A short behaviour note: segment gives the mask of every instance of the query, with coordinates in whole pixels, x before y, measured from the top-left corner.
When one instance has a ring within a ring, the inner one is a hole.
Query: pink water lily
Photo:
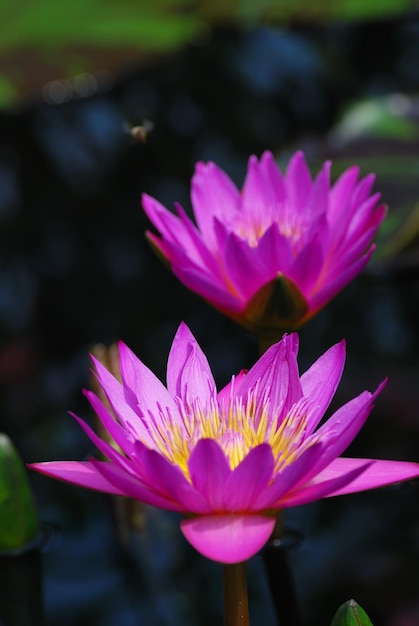
[[[135,498],[157,507],[184,513],[180,528],[187,540],[206,557],[225,563],[241,562],[255,554],[269,538],[280,510],[322,498],[365,490],[419,476],[419,464],[414,463],[339,457],[354,438],[366,419],[382,385],[373,393],[365,391],[339,409],[322,425],[318,427],[332,399],[342,374],[345,357],[344,341],[333,346],[300,377],[297,364],[298,334],[285,335],[281,341],[271,347],[247,373],[242,372],[218,393],[207,359],[186,325],[182,324],[174,339],[167,364],[167,387],[121,342],[119,348],[121,383],[99,362],[95,360],[97,378],[106,395],[113,412],[91,391],[84,392],[118,449],[102,439],[81,419],[74,417],[107,460],[59,461],[31,464],[32,468],[46,475],[96,490]]]
[[[265,152],[259,161],[255,156],[250,157],[244,186],[241,193],[225,173],[212,162],[197,164],[191,187],[191,198],[197,227],[189,218],[181,206],[176,204],[177,216],[169,211],[153,198],[145,194],[142,201],[146,214],[161,235],[147,233],[150,241],[170,264],[174,273],[188,288],[197,293],[218,309],[252,331],[259,332],[280,328],[293,331],[320,310],[364,268],[373,251],[372,240],[385,215],[384,205],[377,205],[381,194],[371,194],[374,178],[372,173],[359,181],[359,168],[354,166],[345,171],[331,187],[330,180],[331,162],[325,163],[317,177],[313,180],[302,152],[297,152],[291,159],[284,176],[269,152]]]

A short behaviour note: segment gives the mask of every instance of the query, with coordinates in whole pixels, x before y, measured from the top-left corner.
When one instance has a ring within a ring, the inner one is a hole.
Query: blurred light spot
[[[98,84],[97,79],[92,74],[88,73],[84,73],[77,76],[73,79],[73,83],[74,95],[81,98],[88,97],[92,95],[96,92]]]
[[[47,103],[56,105],[61,104],[67,102],[72,98],[73,94],[73,88],[70,82],[61,78],[60,80],[51,81],[44,86],[43,91],[43,95],[44,99]]]

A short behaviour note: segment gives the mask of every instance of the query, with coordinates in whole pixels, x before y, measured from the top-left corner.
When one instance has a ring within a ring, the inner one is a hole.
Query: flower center
[[[268,394],[261,398],[256,389],[245,399],[238,397],[232,397],[226,402],[214,398],[203,408],[198,398],[188,406],[177,397],[179,413],[175,418],[168,410],[160,410],[159,420],[154,420],[154,427],[150,433],[158,451],[164,455],[169,461],[178,466],[189,481],[188,459],[200,439],[213,439],[219,444],[226,456],[232,471],[236,468],[252,449],[263,443],[270,445],[274,459],[276,472],[289,464],[314,442],[312,437],[305,441],[305,418],[308,402],[304,399],[292,406],[288,414],[284,416],[280,410],[271,412]]]
[[[280,234],[289,239],[295,255],[301,246],[298,245],[302,235],[302,231],[301,227],[293,221],[286,219],[279,220],[270,218],[268,210],[267,215],[259,216],[258,222],[253,216],[240,216],[235,223],[233,227],[234,232],[242,239],[246,241],[250,247],[257,247],[261,238],[272,224],[276,224]]]

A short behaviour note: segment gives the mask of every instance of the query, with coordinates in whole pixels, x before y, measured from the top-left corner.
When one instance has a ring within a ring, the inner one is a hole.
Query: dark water
[[[93,344],[123,338],[154,371],[163,378],[168,350],[179,321],[186,321],[205,350],[220,385],[257,358],[255,339],[211,309],[177,282],[149,250],[143,234],[149,226],[139,204],[143,190],[170,206],[176,199],[188,207],[189,183],[196,160],[215,160],[241,185],[248,156],[270,148],[285,161],[293,150],[303,146],[313,167],[326,157],[353,162],[368,160],[364,175],[378,166],[377,184],[395,217],[419,199],[419,139],[364,138],[350,143],[336,142],[330,133],[345,106],[355,99],[403,92],[416,119],[414,94],[419,88],[419,21],[413,17],[407,20],[301,29],[261,28],[216,30],[207,44],[189,48],[118,77],[106,92],[56,106],[38,101],[15,111],[2,112],[0,155],[0,337],[1,429],[11,436],[26,461],[87,458],[94,450],[66,412],[70,409],[89,419],[89,411],[80,390],[89,384],[88,352]],[[144,510],[144,529],[130,537],[128,550],[116,540],[113,505],[107,497],[37,476],[31,476],[42,520],[58,529],[60,544],[44,554],[45,598],[48,626],[204,625],[222,622],[220,566],[204,560],[187,545],[178,531],[179,517],[150,508]],[[304,534],[304,543],[290,554],[306,626],[326,625],[340,603],[353,597],[383,626],[413,626],[419,623],[419,483],[408,484],[304,506],[285,513],[285,525]],[[388,263],[376,263],[301,332],[301,370],[335,341],[347,337],[348,362],[335,404],[342,403],[366,389],[373,390],[385,376],[391,377],[364,429],[348,452],[355,456],[419,460],[418,374],[418,258],[414,239],[408,249]],[[253,624],[275,623],[259,556],[249,563],[250,601]],[[155,125],[146,144],[132,141],[128,128],[147,119]]]

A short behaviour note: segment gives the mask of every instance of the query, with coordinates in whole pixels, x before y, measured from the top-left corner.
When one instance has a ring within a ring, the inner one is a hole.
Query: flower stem
[[[249,626],[249,619],[248,602],[247,587],[246,566],[245,562],[230,565],[228,564],[223,565],[224,608],[224,626]]]
[[[269,541],[262,551],[263,559],[276,616],[278,626],[301,626],[301,616],[292,573],[289,562],[286,544],[290,534],[284,533],[282,526],[281,519],[279,514],[275,528]]]
[[[268,543],[264,548],[262,552],[264,564],[276,616],[278,626],[301,626],[301,621],[300,612],[296,594],[294,581],[288,559],[287,551],[283,541],[283,531],[281,513],[278,513],[275,527]],[[259,334],[259,355],[261,356],[276,342],[281,338],[283,329],[279,329],[274,333]]]

